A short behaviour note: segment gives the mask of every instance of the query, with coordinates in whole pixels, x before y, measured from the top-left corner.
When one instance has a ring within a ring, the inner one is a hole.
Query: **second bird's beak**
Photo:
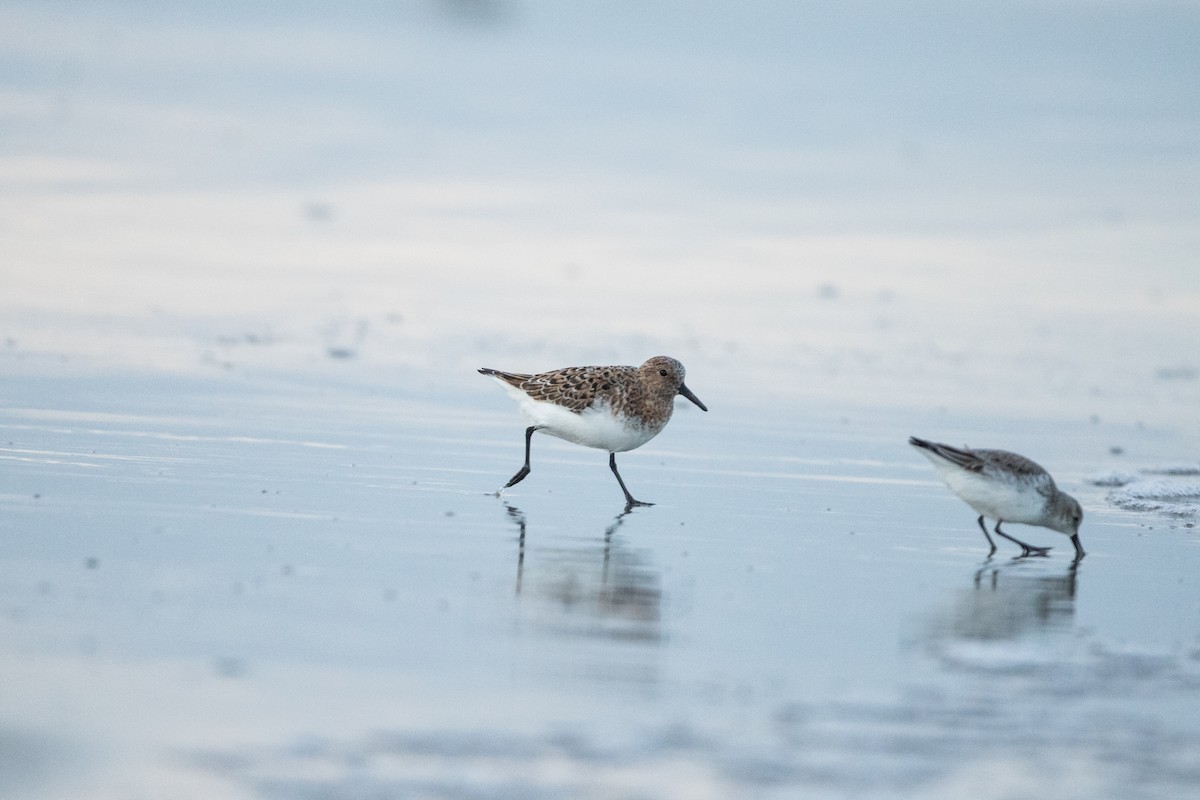
[[[694,394],[691,390],[687,388],[685,384],[681,384],[678,391],[678,394],[682,395],[699,407],[703,410],[707,412],[707,408]]]

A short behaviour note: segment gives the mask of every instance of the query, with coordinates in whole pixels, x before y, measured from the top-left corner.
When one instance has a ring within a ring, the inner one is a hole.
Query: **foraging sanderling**
[[[997,549],[985,525],[985,517],[996,519],[995,532],[1022,547],[1022,557],[1032,554],[1043,555],[1051,548],[1031,546],[1000,530],[1002,521],[1046,527],[1069,536],[1075,548],[1077,561],[1085,555],[1078,534],[1083,515],[1079,503],[1071,496],[1058,490],[1053,479],[1040,465],[1018,454],[1002,450],[959,448],[911,437],[907,440],[931,461],[946,484],[979,514],[978,523],[991,547],[990,556]]]
[[[615,454],[640,447],[661,432],[672,415],[675,395],[682,395],[706,412],[706,406],[684,385],[685,369],[677,359],[658,355],[639,366],[604,366],[570,367],[533,375],[513,373],[484,368],[478,371],[496,380],[518,401],[522,410],[532,423],[525,431],[525,463],[503,488],[509,488],[524,479],[530,472],[530,441],[534,432],[540,431],[571,442],[608,451],[610,467],[624,493],[628,508],[652,504],[634,500],[617,470]]]

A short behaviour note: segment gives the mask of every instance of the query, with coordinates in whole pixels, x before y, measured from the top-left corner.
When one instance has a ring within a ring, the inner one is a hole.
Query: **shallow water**
[[[9,464],[2,566],[6,793],[65,797],[87,785],[102,795],[173,793],[260,797],[395,796],[792,796],[796,791],[843,796],[1016,796],[1049,789],[1065,796],[1187,796],[1200,772],[1200,632],[1194,585],[1200,538],[1190,524],[1109,509],[1100,487],[1077,489],[1089,515],[1083,536],[1090,555],[1075,567],[1065,537],[1029,528],[1026,537],[1056,547],[1047,559],[988,558],[970,510],[950,495],[898,433],[936,426],[935,415],[752,420],[682,410],[659,440],[621,458],[626,482],[657,505],[627,513],[602,454],[536,438],[532,476],[499,499],[493,492],[520,460],[521,422],[488,382],[470,398],[392,402],[329,389],[259,394],[226,380],[141,385],[140,400],[118,412],[102,401],[105,381],[72,383],[76,400],[5,408],[3,456]],[[1084,460],[1069,454],[1097,425],[1061,426],[1045,457],[1074,489]],[[1153,438],[1125,430],[1120,439],[1132,450]]]
[[[1200,621],[1196,473],[1200,471],[1196,159],[1194,10],[1149,4],[979,10],[905,5],[866,14],[773,3],[697,16],[685,25],[662,9],[491,3],[296,5],[292,13],[176,4],[171,14],[136,2],[50,6],[6,5],[0,142],[0,796],[262,798],[1191,797],[1200,774]],[[496,496],[523,456],[523,422],[507,397],[474,370],[637,362],[661,352],[681,358],[708,414],[683,401],[659,438],[618,460],[633,495],[657,504],[628,513],[602,453],[536,437],[530,478]],[[1083,503],[1085,559],[1073,567],[1065,536],[1013,526],[1022,539],[1054,547],[1048,558],[989,557],[973,516],[905,442],[910,435],[1026,453]]]

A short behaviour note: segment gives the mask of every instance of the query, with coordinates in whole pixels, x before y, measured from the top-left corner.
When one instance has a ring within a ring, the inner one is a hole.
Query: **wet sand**
[[[1080,478],[1094,467],[1082,453],[1100,429],[1132,450],[1153,446],[1153,435],[1077,421],[1045,436],[1027,426],[1030,446],[1087,508],[1086,559],[1074,566],[1065,536],[1024,528],[1025,539],[1055,546],[1049,558],[1014,559],[1006,549],[990,560],[971,513],[904,443],[905,432],[995,426],[995,420],[810,409],[804,420],[679,412],[664,435],[621,461],[627,482],[658,505],[627,513],[603,454],[536,438],[531,477],[499,498],[493,494],[521,457],[521,421],[485,380],[473,396],[392,402],[333,389],[256,392],[225,378],[185,385],[148,378],[136,404],[121,411],[101,400],[110,381],[78,382],[51,407],[20,403],[3,413],[8,484],[2,557],[6,792],[39,797],[160,793],[224,796],[793,796],[1008,796],[1048,787],[1063,795],[1187,796],[1196,776],[1200,647],[1192,582],[1200,552],[1191,522],[1120,511]]]

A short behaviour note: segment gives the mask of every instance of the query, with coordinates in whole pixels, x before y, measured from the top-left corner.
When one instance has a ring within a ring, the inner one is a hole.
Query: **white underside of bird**
[[[580,445],[613,452],[624,452],[638,448],[656,436],[664,426],[657,427],[644,425],[638,421],[615,415],[608,403],[601,402],[580,412],[576,412],[557,404],[533,400],[529,395],[498,378],[491,376],[518,404],[525,417],[543,433]]]
[[[955,493],[978,513],[986,517],[1014,523],[1037,525],[1045,525],[1048,498],[1029,482],[1008,481],[967,471],[930,453],[923,451],[937,470],[941,478]]]

